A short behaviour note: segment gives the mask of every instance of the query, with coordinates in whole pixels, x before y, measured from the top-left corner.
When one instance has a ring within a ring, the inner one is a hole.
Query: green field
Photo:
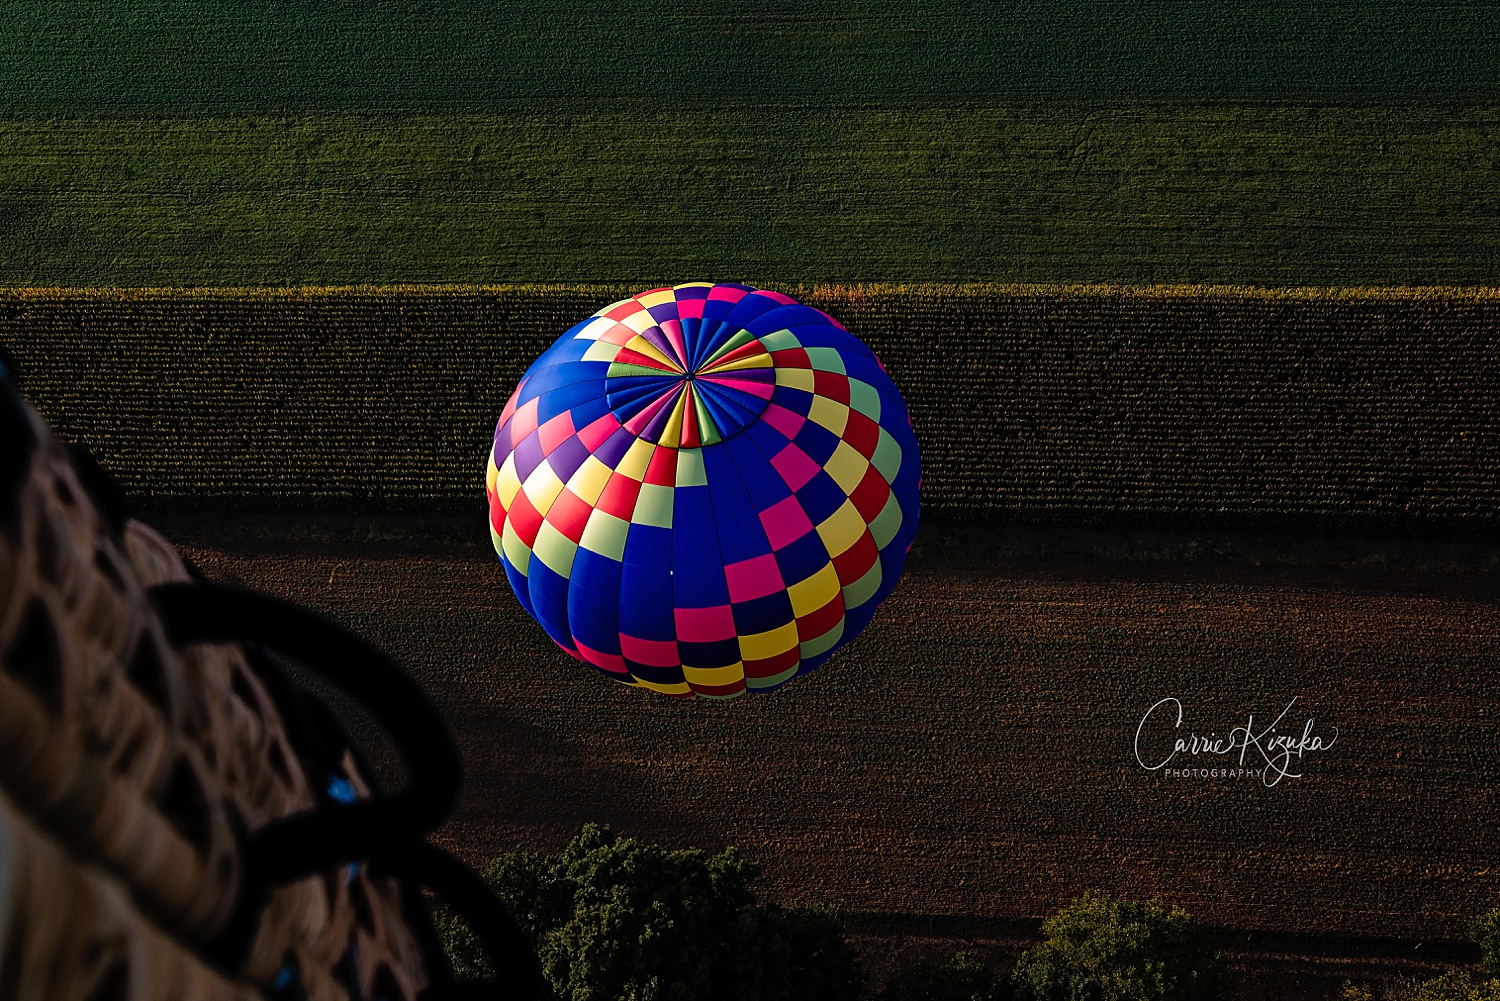
[[[1232,282],[1271,285],[1495,284],[1500,273],[1500,25],[1488,4],[1337,2],[1309,11],[1290,2],[949,4],[624,2],[484,5],[474,1],[352,5],[123,0],[106,8],[74,1],[0,7],[0,285],[126,286],[737,279],[756,281]]]
[[[1106,106],[1056,102],[1032,107],[718,110],[687,115],[668,110],[540,111],[502,115],[385,116],[327,113],[296,116],[17,118],[0,121],[0,285],[155,286],[551,281],[908,281],[1227,282],[1278,285],[1494,284],[1500,277],[1500,105],[1131,104]]]
[[[1500,96],[1500,46],[1492,4],[1468,2],[1332,0],[1312,10],[1290,0],[1117,0],[923,4],[914,0],[772,1],[645,0],[488,3],[472,0],[330,4],[305,0],[250,4],[219,0],[119,0],[106,6],[75,0],[44,4],[9,1],[0,5],[6,45],[0,46],[0,106],[52,109],[118,107],[173,111],[276,108],[493,110],[503,102],[631,102],[653,107],[872,102],[943,106],[1029,96],[1085,98],[1492,98]]]

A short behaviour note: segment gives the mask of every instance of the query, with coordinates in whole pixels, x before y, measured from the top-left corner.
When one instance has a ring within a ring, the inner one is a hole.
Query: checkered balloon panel
[[[874,353],[826,314],[778,293],[735,284],[690,284],[648,291],[610,306],[569,330],[530,367],[501,413],[487,472],[492,539],[519,601],[565,651],[618,680],[677,696],[725,697],[774,688],[818,666],[863,629],[896,583],[918,523],[919,455],[904,401]]]

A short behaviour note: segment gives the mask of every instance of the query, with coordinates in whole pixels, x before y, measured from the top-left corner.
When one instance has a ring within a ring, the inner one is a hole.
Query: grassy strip
[[[923,451],[925,504],[930,513],[1001,516],[1014,520],[1311,520],[1360,526],[1495,526],[1500,520],[1500,358],[1492,343],[1500,321],[1500,290],[1288,289],[909,286],[781,286],[836,316],[878,352],[907,398]],[[65,435],[89,443],[132,492],[159,499],[241,504],[427,507],[435,501],[466,503],[480,496],[483,462],[496,417],[526,365],[568,326],[639,287],[597,285],[279,290],[31,290],[0,292],[0,341],[17,356],[27,393]]]
[[[1284,105],[1183,103],[927,109],[831,109],[536,111],[504,115],[398,116],[15,118],[0,120],[0,285],[159,286],[623,281],[658,284],[695,278],[786,281],[1212,283],[1345,286],[1495,284],[1500,274],[1500,105]]]

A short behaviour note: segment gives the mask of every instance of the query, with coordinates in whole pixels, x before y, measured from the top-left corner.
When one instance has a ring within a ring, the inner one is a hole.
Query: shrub
[[[1500,1001],[1500,979],[1476,981],[1467,972],[1451,971],[1439,977],[1426,981],[1414,987],[1406,997],[1407,1001]]]
[[[1387,987],[1380,994],[1381,1001],[1500,1001],[1500,908],[1477,917],[1469,926],[1469,936],[1480,948],[1483,979],[1476,980],[1469,972],[1455,970],[1425,981],[1409,979]],[[1346,981],[1340,994],[1339,1001],[1375,1001],[1374,992],[1367,988],[1357,987]]]
[[[1481,952],[1481,968],[1486,978],[1500,978],[1500,907],[1486,913],[1475,919],[1470,925],[1469,934],[1472,941],[1479,945]]]
[[[731,848],[712,856],[700,849],[672,850],[619,837],[607,828],[590,824],[556,856],[513,851],[499,858],[485,870],[485,880],[508,904],[533,940],[546,976],[559,998],[572,1001],[857,1001],[863,977],[853,952],[844,941],[838,914],[821,908],[760,906],[750,888],[761,868]],[[440,932],[460,977],[477,977],[486,973],[482,953],[465,925],[446,914],[439,917]]]
[[[1231,993],[1232,983],[1222,958],[1215,953],[1206,935],[1183,909],[1168,909],[1159,902],[1119,901],[1094,891],[1077,899],[1043,923],[1044,941],[1021,957],[1012,978],[1019,1001],[1220,1001]]]

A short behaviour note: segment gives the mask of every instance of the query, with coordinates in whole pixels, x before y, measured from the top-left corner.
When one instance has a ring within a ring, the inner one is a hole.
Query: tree
[[[1479,945],[1481,952],[1481,968],[1486,978],[1500,978],[1500,907],[1478,917],[1470,925],[1469,934],[1472,941]]]
[[[1021,956],[1012,978],[1019,1001],[1220,1001],[1230,995],[1233,985],[1223,959],[1213,949],[1207,937],[1183,909],[1168,909],[1159,901],[1120,901],[1094,891],[1077,899],[1043,923],[1044,942]]]
[[[862,984],[861,972],[835,912],[815,908],[760,906],[750,888],[761,868],[731,847],[712,857],[701,849],[671,850],[616,836],[609,828],[590,824],[556,856],[514,851],[495,860],[483,874],[534,940],[545,974],[560,999],[576,1001],[857,1001]],[[462,923],[445,914],[438,923],[459,976],[479,976],[485,971],[479,947]]]

